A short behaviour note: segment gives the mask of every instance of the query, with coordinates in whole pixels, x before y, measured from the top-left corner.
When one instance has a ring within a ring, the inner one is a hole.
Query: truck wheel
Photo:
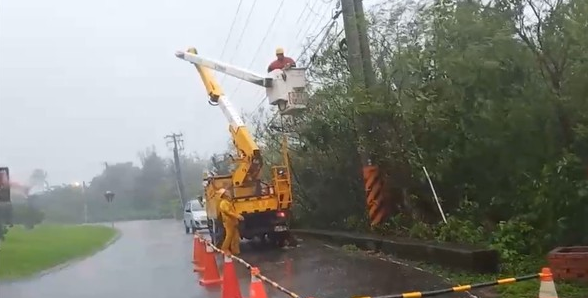
[[[219,247],[221,246],[224,239],[224,230],[222,231],[218,231],[216,234],[216,241],[215,246]]]
[[[213,228],[212,220],[209,219],[207,223],[207,226],[210,237],[213,237],[214,233]]]
[[[298,240],[292,233],[288,232],[287,234],[287,238],[286,238],[288,242],[288,245],[292,247],[297,247],[298,245]]]
[[[219,247],[224,239],[224,230],[222,227],[222,223],[216,220],[213,220],[212,223],[210,232],[211,241],[215,246]]]
[[[286,237],[281,236],[278,238],[277,245],[280,248],[284,248],[286,245]]]
[[[272,233],[268,235],[268,237],[271,243],[276,245],[277,247],[282,248],[286,245],[286,241],[287,237],[286,233]]]
[[[265,246],[266,245],[268,244],[267,237],[266,239],[267,236],[268,235],[264,234],[260,236],[260,243]]]

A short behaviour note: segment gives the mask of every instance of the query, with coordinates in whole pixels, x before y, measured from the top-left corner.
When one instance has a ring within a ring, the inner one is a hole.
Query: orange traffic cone
[[[550,268],[546,267],[542,269],[540,277],[540,281],[539,298],[558,298],[558,297],[553,279],[553,276],[551,271]]]
[[[239,284],[236,272],[231,257],[224,255],[223,277],[223,281],[221,291],[221,298],[242,298]]]
[[[206,248],[205,247],[205,252],[203,258],[203,264],[202,264],[204,268],[202,277],[199,281],[200,285],[204,286],[208,286],[220,284],[223,280],[220,276],[216,262],[214,251],[210,245],[205,244]]]
[[[205,244],[204,240],[196,236],[194,238],[193,265],[194,264],[193,272],[204,272],[203,259],[205,251]]]
[[[255,267],[254,267],[252,268],[251,269],[251,276],[250,293],[250,297],[248,298],[267,298],[267,295],[262,282],[258,277],[260,273],[259,269]]]

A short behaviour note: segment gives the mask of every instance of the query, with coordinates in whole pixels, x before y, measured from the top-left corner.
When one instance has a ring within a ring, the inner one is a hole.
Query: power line
[[[254,111],[259,109],[267,97],[268,96],[264,96],[256,107]]]
[[[339,16],[342,13],[339,11],[335,13],[335,15],[331,18],[331,22],[323,27],[306,48],[300,55],[297,60],[299,60],[310,47],[312,45],[325,29],[329,28],[325,34],[319,45],[322,45],[332,27],[336,22],[336,20]],[[270,28],[266,33],[256,52],[259,53],[259,51],[265,40],[269,34],[271,27],[275,21],[277,16],[279,13],[284,2],[284,0],[282,0],[282,1],[278,10],[274,16],[274,18],[271,23]],[[264,95],[260,100],[260,101],[254,110],[255,111],[257,111],[261,106],[264,102],[267,97],[267,96]],[[240,86],[241,81],[236,87],[233,92],[234,95]],[[329,11],[328,6],[326,6],[327,10],[323,11],[323,17]],[[315,27],[315,31],[317,29],[320,24],[320,17],[317,24],[319,24]],[[305,34],[307,34],[311,27],[312,27],[312,23],[308,28]],[[255,57],[254,57],[251,62],[249,66],[250,68],[253,63],[255,59]],[[315,0],[313,7],[320,1],[316,0]],[[312,8],[308,7],[308,1],[307,3],[307,7],[312,10]],[[299,16],[298,21],[301,17],[303,13]],[[299,33],[303,31],[301,30],[300,29]],[[273,121],[273,119],[269,121]],[[305,11],[304,9],[303,12]]]
[[[314,42],[318,38],[322,31],[326,31],[325,32],[322,38],[310,59],[309,63],[307,66],[309,69],[314,59],[322,47],[324,43],[328,37],[330,32],[335,25],[339,16],[341,15],[342,11],[341,9],[334,14],[329,24],[327,25],[320,31],[306,48],[306,50],[301,53],[299,59],[309,50]],[[344,31],[340,31],[329,45],[329,48],[332,44],[332,42]]]
[[[249,68],[252,66],[255,61],[255,59],[259,53],[272,28],[274,24],[277,19],[277,17],[282,8],[284,3],[285,3],[285,0],[282,0],[279,6],[277,11],[274,15],[274,17],[269,25],[265,35],[262,40],[257,49],[255,52],[256,53],[250,63],[248,67]]]
[[[293,47],[297,44],[296,40],[298,40],[298,36],[300,36],[302,32],[304,32],[302,35],[302,44],[304,45],[309,33],[315,24],[318,24],[314,28],[313,32],[317,31],[316,30],[320,25],[321,21],[327,14],[329,10],[329,6],[323,6],[327,9],[323,11],[322,10],[322,15],[319,15],[319,17],[314,19],[312,22],[304,22],[309,24],[305,27],[300,29],[297,34],[295,39],[293,39],[293,43],[292,47]]]
[[[325,32],[323,36],[320,43],[316,50],[320,49],[320,48],[328,36],[329,33],[334,25],[335,25],[338,18],[341,14],[342,10],[340,10],[336,12],[335,13],[329,22],[329,23],[324,26],[317,34],[309,44],[305,47],[304,48],[302,52],[297,59],[298,60],[304,56],[304,55],[311,47],[324,30]]]
[[[320,1],[316,0],[315,1],[313,4],[309,9],[312,11],[316,5]],[[307,15],[303,22],[302,22],[303,24],[307,24],[308,20],[310,16],[310,14],[307,14]],[[302,31],[302,29],[298,31],[298,33],[294,39],[297,40],[300,35],[300,34]]]
[[[321,25],[321,21],[332,11],[330,8],[330,6],[326,5],[324,10],[319,18],[317,18],[316,25],[312,31],[312,32],[316,32],[316,29]],[[315,25],[314,20],[309,26],[307,30],[304,35],[307,37],[311,30],[314,24]]]
[[[246,20],[240,35],[237,41],[235,48],[237,50],[240,44],[242,39],[245,32],[250,19],[253,11],[257,2],[257,0],[254,0],[253,4],[252,5],[246,18]],[[231,61],[234,59],[232,58],[229,60]],[[233,56],[234,58],[234,55]]]
[[[251,68],[251,67],[255,61],[255,59],[259,53],[272,28],[277,19],[277,17],[282,8],[284,3],[285,3],[285,0],[282,0],[270,24],[266,33],[255,52],[255,53],[252,59],[247,68]],[[233,91],[233,94],[235,94],[242,82],[241,79]]]
[[[308,2],[308,0],[307,0],[305,4],[305,7],[304,8],[298,17],[295,23],[296,24],[298,24],[300,20],[306,11],[309,7]]]
[[[241,4],[242,4],[242,0],[239,0],[238,6],[232,21],[227,37],[223,46],[223,49],[220,56],[221,60],[225,52],[226,47],[230,38],[232,31],[236,22],[237,17],[240,10]]]
[[[254,0],[253,4],[252,5],[246,18],[246,20],[240,35],[235,46],[235,50],[233,54],[229,60],[229,63],[233,63],[232,62],[238,49],[245,32],[247,27],[253,11],[258,0]],[[225,83],[224,82],[227,76],[226,75],[222,77],[221,83]]]
[[[314,11],[315,10],[310,10],[310,12],[315,15],[315,16],[320,17],[320,14]],[[305,4],[308,6],[308,3]],[[310,7],[308,8],[310,9]]]
[[[282,0],[279,7],[277,11],[274,15],[274,17],[268,29],[257,50],[248,67],[250,68],[255,61],[255,59],[259,53],[272,28],[281,10],[285,0]],[[308,0],[304,8],[296,21],[297,25],[307,9],[313,10],[308,4]],[[233,90],[233,94],[235,94],[239,88],[242,82],[240,80],[237,85]],[[262,105],[265,95],[261,100],[259,105],[257,106],[256,110]],[[316,7],[314,6],[320,1],[316,0],[311,7]],[[300,29],[297,35],[298,36],[303,29]],[[308,13],[306,19],[308,21]]]

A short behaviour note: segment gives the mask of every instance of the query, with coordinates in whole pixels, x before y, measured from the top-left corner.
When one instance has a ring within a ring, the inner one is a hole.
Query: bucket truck
[[[272,167],[272,180],[267,182],[262,180],[261,173],[263,162],[261,151],[253,137],[210,71],[212,69],[265,88],[269,103],[277,106],[281,115],[296,115],[305,109],[308,98],[306,86],[305,68],[277,69],[264,76],[253,72],[199,55],[195,48],[185,51],[176,52],[176,57],[195,65],[209,96],[209,104],[219,106],[229,123],[229,129],[236,151],[235,162],[236,166],[230,175],[218,175],[208,172],[203,180],[207,214],[212,241],[216,244],[223,240],[219,228],[222,224],[217,216],[219,202],[215,192],[221,188],[225,188],[233,198],[236,209],[244,218],[239,227],[241,237],[247,239],[259,238],[263,240],[268,239],[279,246],[283,246],[292,239],[289,229],[292,201],[291,178],[287,158],[287,148],[285,140],[282,147],[284,160],[282,165]]]

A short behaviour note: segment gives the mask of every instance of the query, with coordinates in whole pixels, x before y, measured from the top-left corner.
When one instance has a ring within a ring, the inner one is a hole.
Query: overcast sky
[[[50,184],[89,180],[103,170],[103,162],[138,161],[137,152],[154,145],[162,155],[170,156],[163,137],[172,132],[183,132],[186,150],[204,157],[226,148],[228,139],[227,122],[219,109],[208,105],[204,88],[194,68],[186,62],[175,58],[174,52],[194,45],[203,55],[235,64],[262,73],[274,57],[274,51],[277,46],[285,47],[287,55],[297,58],[305,38],[318,32],[327,22],[335,6],[335,0],[243,0],[231,37],[221,57],[230,26],[238,6],[239,0],[200,1],[196,0],[113,0],[91,1],[69,0],[0,0],[0,166],[9,165],[14,179],[26,179],[34,168],[42,168],[48,172]],[[237,108],[247,113],[253,112],[260,102],[263,91],[258,87],[226,77],[223,86]],[[274,26],[270,26],[276,11],[278,16]],[[252,14],[246,23],[250,9]]]

